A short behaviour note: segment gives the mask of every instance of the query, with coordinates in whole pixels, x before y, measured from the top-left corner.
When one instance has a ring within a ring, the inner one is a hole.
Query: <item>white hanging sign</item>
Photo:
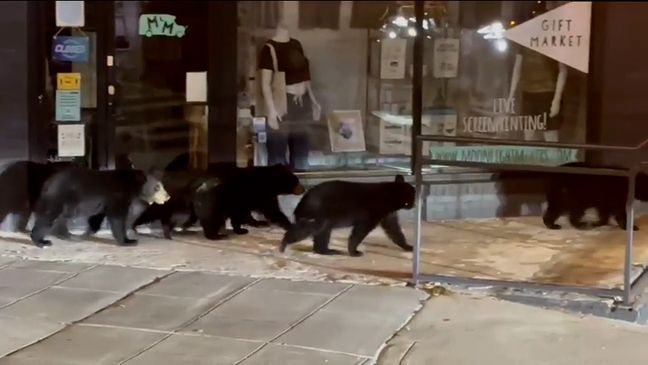
[[[557,8],[542,14],[506,31],[504,36],[508,39],[538,52],[559,62],[586,73],[589,71],[590,38],[591,26],[591,2],[570,2]]]
[[[56,1],[55,5],[56,27],[83,27],[85,24],[84,1]]]

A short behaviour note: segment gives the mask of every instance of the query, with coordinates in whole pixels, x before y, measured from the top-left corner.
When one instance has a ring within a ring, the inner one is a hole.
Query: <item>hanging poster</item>
[[[506,38],[540,53],[559,62],[586,73],[589,71],[590,38],[592,2],[579,2],[573,1],[549,11],[508,30],[503,34]]]
[[[79,122],[81,119],[81,104],[80,91],[76,90],[57,90],[55,100],[55,118],[57,122]]]
[[[331,148],[332,152],[360,152],[366,150],[365,140],[361,112],[360,110],[349,110],[347,111],[333,111],[328,118],[328,126]]]
[[[83,27],[85,24],[84,1],[56,1],[55,8],[56,26],[61,27]]]
[[[185,94],[187,102],[207,102],[207,72],[186,72],[186,90]]]
[[[455,78],[458,74],[460,43],[459,39],[451,38],[440,38],[434,40],[433,71],[433,76],[436,78]]]
[[[58,130],[58,135],[57,139],[58,143],[58,157],[70,157],[85,156],[85,129],[83,124],[62,124],[57,126]]]
[[[380,75],[381,79],[401,79],[405,78],[406,64],[406,57],[407,39],[384,39],[381,43],[381,64]]]

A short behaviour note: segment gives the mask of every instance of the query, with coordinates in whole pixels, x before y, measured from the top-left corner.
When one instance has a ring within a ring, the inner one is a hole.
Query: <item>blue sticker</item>
[[[56,61],[79,62],[87,62],[89,58],[89,37],[61,36],[57,36],[53,38],[52,47],[52,59]]]

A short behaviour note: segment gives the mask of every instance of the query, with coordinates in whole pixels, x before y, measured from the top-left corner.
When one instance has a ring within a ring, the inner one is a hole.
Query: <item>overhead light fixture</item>
[[[401,6],[398,10],[396,15],[389,17],[381,28],[382,32],[386,35],[387,38],[394,39],[400,37],[407,38],[416,37],[418,33],[416,29],[416,19],[414,15],[414,10],[412,6]],[[435,21],[431,18],[427,18],[427,13],[425,18],[422,21],[422,27],[425,35],[429,38],[433,32],[438,32]]]

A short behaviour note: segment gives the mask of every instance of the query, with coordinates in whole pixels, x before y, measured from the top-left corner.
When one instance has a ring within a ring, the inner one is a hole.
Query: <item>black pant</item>
[[[279,121],[279,129],[275,130],[271,128],[267,128],[267,139],[268,165],[283,164],[289,166],[297,170],[306,170],[308,167],[308,160],[309,144],[307,127],[312,124],[312,114],[311,101],[308,95],[298,96],[287,93],[287,114],[283,116],[281,121]],[[287,160],[286,155],[287,150],[289,153],[289,161]]]

